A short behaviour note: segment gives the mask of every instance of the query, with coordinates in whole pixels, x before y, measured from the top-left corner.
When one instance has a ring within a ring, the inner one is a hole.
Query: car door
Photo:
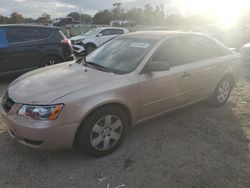
[[[15,71],[24,71],[35,68],[37,64],[38,52],[37,46],[35,42],[34,42],[36,39],[33,32],[32,28],[26,27],[11,27],[7,28],[7,35],[9,46],[10,51],[11,49],[11,53],[8,60],[8,66],[10,70]]]
[[[4,72],[8,71],[8,59],[11,53],[8,43],[6,33],[6,31],[4,27],[1,27],[0,30],[0,74],[4,73]]]
[[[140,110],[141,118],[143,119],[150,116],[158,114],[162,112],[168,111],[173,109],[184,105],[190,102],[189,93],[191,89],[191,74],[189,73],[190,69],[185,60],[185,55],[182,54],[182,47],[183,41],[176,37],[166,41],[152,57],[150,61],[145,65],[144,70],[147,69],[147,66],[151,67],[154,66],[155,62],[164,62],[168,64],[170,68],[156,71],[151,71],[141,72],[139,80],[140,100]]]
[[[228,51],[226,51],[222,48],[214,41],[211,39],[201,35],[192,35],[184,37],[184,44],[185,50],[187,54],[187,60],[192,68],[190,72],[192,76],[192,91],[190,94],[194,100],[205,98],[212,93],[223,71],[223,65],[229,60],[224,56],[228,56]]]
[[[98,46],[99,46],[108,41],[114,38],[119,35],[120,31],[117,29],[105,29],[101,31],[100,34],[102,35],[97,35],[97,40]]]

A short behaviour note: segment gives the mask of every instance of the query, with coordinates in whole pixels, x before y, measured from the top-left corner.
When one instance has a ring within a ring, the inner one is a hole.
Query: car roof
[[[126,28],[118,27],[98,27],[103,30],[104,29],[119,29],[126,30]]]
[[[33,27],[37,28],[41,28],[56,29],[61,29],[58,27],[51,26],[47,26],[32,24],[0,24],[0,27],[20,27],[25,28],[23,27],[30,28],[35,28]]]
[[[193,32],[176,31],[138,31],[136,32],[132,32],[124,35],[122,36],[126,36],[138,38],[145,39],[160,40],[166,37],[168,37],[176,35],[181,35],[185,34],[190,35],[201,35],[206,36],[205,34]]]

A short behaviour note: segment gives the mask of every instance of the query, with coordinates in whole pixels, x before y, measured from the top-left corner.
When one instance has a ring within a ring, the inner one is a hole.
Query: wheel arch
[[[221,81],[226,78],[228,78],[231,82],[233,86],[236,84],[236,81],[233,73],[231,72],[227,72],[227,74],[226,72],[220,80]]]
[[[84,115],[80,121],[80,124],[79,124],[74,136],[74,144],[76,144],[77,140],[77,135],[81,126],[84,121],[90,114],[99,109],[102,108],[109,106],[115,106],[122,109],[124,111],[128,118],[128,128],[131,127],[132,123],[132,116],[131,112],[128,107],[124,104],[120,102],[116,101],[111,101],[113,102],[109,101],[111,102],[106,102],[92,108],[88,110],[88,112]]]
[[[98,109],[107,107],[108,106],[114,106],[119,108],[123,110],[127,116],[128,117],[128,121],[129,125],[130,126],[132,122],[132,116],[131,112],[128,107],[128,106],[121,102],[115,101],[107,101],[109,102],[105,102],[93,107],[87,111],[87,112],[83,117],[81,120],[81,123],[92,113]]]
[[[92,46],[98,47],[96,46],[98,45],[93,42],[88,42],[84,45],[85,47],[89,45],[94,45]]]
[[[44,58],[51,56],[55,56],[58,57],[62,62],[64,60],[63,56],[58,53],[54,52],[53,52],[46,54],[40,57],[38,62],[38,66],[41,66],[41,63]]]

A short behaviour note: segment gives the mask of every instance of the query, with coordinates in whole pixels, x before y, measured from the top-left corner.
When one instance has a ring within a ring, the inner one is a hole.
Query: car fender
[[[96,38],[90,38],[86,39],[82,41],[85,47],[87,44],[92,44],[96,46],[97,47],[98,47],[97,43],[95,39]]]
[[[117,104],[122,106],[126,108],[130,112],[131,116],[131,124],[135,124],[135,121],[139,119],[139,110],[138,95],[136,95],[138,92],[138,85],[136,84],[132,85],[128,85],[124,84],[125,85],[121,87],[116,89],[111,88],[114,84],[108,84],[110,88],[103,90],[104,87],[100,88],[96,87],[92,87],[83,89],[62,97],[52,102],[57,104],[60,103],[64,103],[65,105],[63,114],[71,114],[66,116],[68,117],[63,116],[59,116],[56,124],[64,124],[77,123],[80,125],[83,120],[92,112],[96,109],[102,106],[112,104]],[[72,101],[73,98],[76,101]]]

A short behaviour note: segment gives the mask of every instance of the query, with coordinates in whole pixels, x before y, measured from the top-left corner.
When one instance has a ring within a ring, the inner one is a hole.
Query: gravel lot
[[[148,122],[131,130],[123,145],[114,153],[106,157],[97,159],[86,156],[76,150],[49,152],[34,151],[17,143],[10,138],[6,132],[0,133],[0,187],[79,187],[83,188],[87,187],[114,188],[130,187],[134,188],[169,187],[192,187],[196,188],[215,187],[243,187],[250,188],[250,82],[242,80],[238,85],[233,92],[228,103],[224,107],[218,108],[212,108],[203,103],[197,104],[179,111],[166,115],[162,117]],[[0,92],[2,92],[9,81],[0,84]]]

